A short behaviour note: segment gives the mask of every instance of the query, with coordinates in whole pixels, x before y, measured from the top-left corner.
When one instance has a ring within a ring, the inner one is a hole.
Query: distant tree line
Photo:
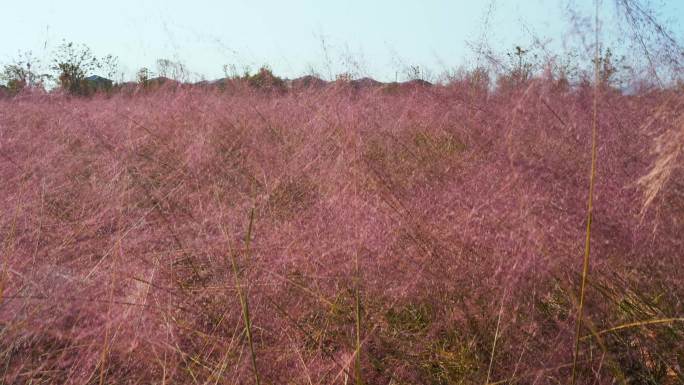
[[[112,79],[120,75],[118,57],[111,55],[97,57],[86,45],[63,41],[55,50],[46,67],[30,52],[21,53],[12,63],[4,65],[0,71],[0,83],[6,94],[15,95],[26,89],[37,89],[56,88],[71,95],[86,96],[99,92],[109,92],[116,88]],[[574,84],[591,83],[591,76],[581,71],[577,58],[569,54],[564,56],[544,57],[533,48],[516,47],[504,55],[502,59],[496,59],[492,53],[484,55],[489,58],[489,66],[478,65],[474,68],[447,73],[442,78],[443,83],[467,84],[480,89],[497,90],[513,89],[530,81],[536,77],[543,76],[554,81],[558,86],[567,88]],[[184,83],[189,81],[190,73],[184,63],[167,59],[158,59],[156,65],[156,74],[144,66],[136,74],[135,83],[143,88],[152,88],[168,80]],[[226,79],[244,81],[253,88],[272,89],[286,89],[286,82],[265,65],[252,75],[248,67],[241,72],[233,65],[224,67]],[[625,78],[630,72],[623,55],[619,57],[608,47],[599,57],[599,80],[603,86],[621,88]],[[416,65],[406,67],[406,78],[413,82],[433,78],[427,71]],[[354,76],[348,73],[337,75],[336,82],[353,81]]]
[[[20,53],[18,57],[14,62],[4,65],[0,73],[0,81],[4,82],[7,90],[12,96],[26,89],[45,88],[50,82],[60,89],[70,94],[77,95],[89,95],[99,90],[106,90],[112,87],[112,81],[100,81],[100,79],[110,79],[116,76],[118,72],[118,57],[110,55],[99,58],[93,54],[90,48],[82,44],[76,44],[72,42],[63,41],[56,49],[46,69],[42,64],[31,52]],[[100,72],[104,76],[88,76],[96,71]]]

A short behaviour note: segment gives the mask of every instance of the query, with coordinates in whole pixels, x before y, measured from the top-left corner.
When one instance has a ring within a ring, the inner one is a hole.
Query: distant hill
[[[169,85],[177,85],[182,83],[173,79],[161,76],[153,78],[149,79],[146,81],[146,85],[154,86]]]
[[[100,90],[111,89],[113,82],[112,80],[108,79],[98,75],[92,75],[85,78],[85,80],[89,86],[96,90]]]
[[[404,86],[415,87],[430,87],[434,84],[430,82],[422,79],[415,79],[400,83]]]
[[[298,78],[287,81],[289,88],[296,90],[310,88],[322,88],[328,85],[328,82],[322,79],[315,76],[310,75],[306,75]]]
[[[353,87],[358,88],[368,88],[379,87],[383,85],[384,83],[368,77],[358,79],[354,80],[353,79],[350,83]]]
[[[357,90],[364,89],[381,88],[391,90],[399,90],[412,89],[420,87],[432,87],[433,83],[420,79],[416,79],[403,82],[393,82],[387,83],[379,81],[369,77],[364,77],[359,79],[347,80],[340,80],[333,82],[327,81],[311,74],[293,79],[284,79],[282,84],[285,90],[321,89],[332,85],[339,86],[349,86]],[[203,80],[192,84],[195,86],[206,87],[217,87],[224,88],[231,85],[241,84],[240,82],[245,81],[252,86],[258,87],[275,83],[272,79],[279,79],[269,73],[260,75],[258,74],[246,79],[242,78],[221,78],[209,81]],[[155,78],[149,80],[147,83],[159,85],[175,81],[165,78]]]

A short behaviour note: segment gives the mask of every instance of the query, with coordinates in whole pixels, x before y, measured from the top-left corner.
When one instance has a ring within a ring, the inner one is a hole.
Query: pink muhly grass
[[[28,95],[0,101],[0,246],[2,251],[0,319],[1,375],[5,383],[247,383],[258,373],[261,383],[343,383],[345,378],[366,383],[476,383],[509,381],[566,382],[570,379],[574,319],[575,265],[585,224],[586,166],[592,119],[591,91],[583,88],[559,90],[543,79],[534,79],[523,86],[499,92],[453,84],[394,91],[383,88],[329,87],[274,94],[240,87],[217,91],[187,87],[82,99],[50,95]],[[602,361],[593,338],[582,339],[579,376],[610,384],[616,366],[629,378],[666,380],[682,374],[677,360],[684,331],[680,322],[638,323],[682,317],[681,221],[676,194],[664,196],[670,204],[659,206],[658,216],[640,216],[643,196],[634,183],[651,169],[650,126],[642,124],[657,111],[669,123],[677,107],[664,91],[647,95],[606,92],[597,100],[601,134],[597,163],[592,236],[592,273],[587,282],[585,307],[608,352]],[[252,210],[257,229],[246,237],[245,213]],[[224,258],[226,241],[238,257],[234,266]],[[242,298],[249,298],[249,322],[245,316]]]

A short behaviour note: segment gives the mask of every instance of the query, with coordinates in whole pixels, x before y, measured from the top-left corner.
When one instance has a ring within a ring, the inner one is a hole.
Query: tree
[[[578,55],[574,52],[566,52],[566,53],[556,56],[551,59],[547,69],[554,84],[557,90],[566,90],[570,88],[571,84],[575,83],[580,79],[581,71],[580,71]]]
[[[531,78],[533,69],[533,64],[526,59],[526,55],[531,51],[523,49],[519,46],[514,47],[516,52],[508,53],[508,55],[514,63],[513,69],[511,74],[513,79],[516,83],[525,83]]]
[[[186,66],[182,63],[178,61],[174,61],[167,59],[157,59],[157,69],[160,76],[169,78],[179,82],[186,82],[188,79],[188,71]]]
[[[111,83],[111,78],[115,77],[118,73],[118,58],[112,55],[108,55],[100,59],[95,56],[89,47],[83,44],[78,45],[72,42],[63,41],[56,50],[53,57],[51,69],[53,72],[60,88],[68,93],[78,95],[88,95],[102,87],[92,84],[85,79],[88,75],[97,70],[102,70],[108,78],[107,82]]]
[[[422,79],[422,75],[420,67],[417,65],[410,65],[406,70],[406,77],[410,80],[417,80]]]
[[[117,76],[121,79],[124,75],[119,72],[119,66],[118,57],[109,54],[100,59],[101,68],[106,77],[111,80],[116,80]]]
[[[625,55],[615,59],[611,48],[607,48],[604,54],[598,58],[599,70],[599,81],[602,86],[616,86],[618,87],[622,85],[622,80],[618,76],[620,70],[628,70],[629,66],[625,65]]]
[[[263,65],[256,74],[249,76],[251,75],[246,74],[245,78],[250,86],[260,89],[281,89],[281,90],[286,88],[285,83],[280,77],[274,75],[271,69],[267,65]]]
[[[42,88],[45,80],[49,79],[51,75],[39,73],[40,61],[34,57],[30,51],[19,54],[19,58],[12,63],[4,65],[0,74],[0,80],[6,83],[7,88],[12,95],[16,94],[25,88]]]
[[[528,82],[533,76],[538,57],[535,53],[532,57],[532,60],[528,59],[529,49],[524,49],[520,46],[516,46],[514,51],[507,53],[510,63],[511,63],[506,73],[501,76],[497,81],[499,88],[511,88]]]
[[[88,73],[101,68],[101,65],[97,58],[87,46],[83,45],[77,45],[72,42],[63,41],[56,51],[53,60],[51,69],[53,70],[57,78],[59,87],[71,94],[86,95],[92,92],[85,79]]]
[[[143,67],[138,70],[138,71],[136,75],[137,81],[140,85],[144,87],[147,86],[149,81],[152,76],[152,72],[147,68]]]

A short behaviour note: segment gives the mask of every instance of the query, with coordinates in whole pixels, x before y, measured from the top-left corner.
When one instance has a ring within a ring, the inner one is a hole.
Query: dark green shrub
[[[286,87],[285,83],[283,79],[274,75],[271,69],[267,66],[262,66],[256,74],[252,75],[246,74],[245,77],[249,85],[255,88],[260,89],[267,89],[284,90]]]

